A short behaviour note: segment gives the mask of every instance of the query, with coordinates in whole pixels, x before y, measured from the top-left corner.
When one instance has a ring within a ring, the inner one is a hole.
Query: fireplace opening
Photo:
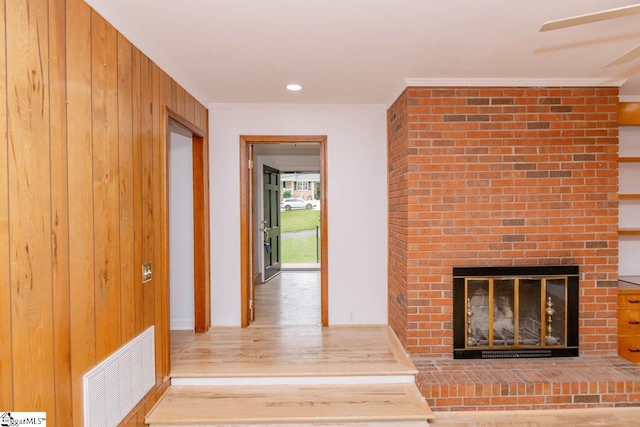
[[[579,266],[529,266],[525,267],[457,267],[453,269],[454,359],[484,358],[567,357],[578,356],[578,302]]]

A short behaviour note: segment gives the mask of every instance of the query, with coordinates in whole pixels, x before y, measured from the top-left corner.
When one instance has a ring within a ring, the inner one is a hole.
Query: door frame
[[[241,327],[248,327],[250,323],[250,288],[253,277],[253,255],[255,239],[255,231],[252,222],[253,205],[254,201],[251,185],[253,175],[250,171],[249,158],[250,146],[256,145],[289,143],[302,144],[320,144],[320,189],[321,207],[320,224],[322,232],[320,241],[321,253],[320,269],[321,273],[321,323],[323,327],[329,326],[328,309],[328,226],[327,155],[327,135],[288,135],[284,136],[272,135],[240,135],[240,243],[241,257],[240,261],[241,293]]]
[[[164,106],[164,112],[161,116],[162,122],[160,128],[164,129],[161,154],[160,172],[163,200],[160,220],[164,231],[161,236],[162,242],[162,272],[165,279],[163,291],[164,310],[167,314],[164,328],[169,336],[170,325],[169,320],[169,212],[169,148],[170,132],[169,125],[171,120],[179,124],[192,133],[193,185],[194,245],[194,333],[206,333],[211,325],[210,270],[210,214],[209,191],[209,167],[208,132],[193,123],[167,106]],[[202,239],[195,238],[203,235]]]

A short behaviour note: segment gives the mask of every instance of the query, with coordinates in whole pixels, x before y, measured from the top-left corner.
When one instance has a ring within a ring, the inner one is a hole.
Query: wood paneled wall
[[[144,414],[168,386],[168,303],[162,256],[162,214],[164,197],[160,174],[166,161],[165,105],[202,130],[207,128],[207,110],[81,0],[0,0],[0,339],[0,410],[47,411],[48,426],[82,426],[82,375],[150,325],[156,325],[156,387],[124,421],[124,425],[142,425]],[[141,264],[152,261],[154,269],[153,281],[142,284]]]

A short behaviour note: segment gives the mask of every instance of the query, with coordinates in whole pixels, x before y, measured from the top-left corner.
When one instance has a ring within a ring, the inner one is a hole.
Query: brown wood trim
[[[253,275],[260,275],[260,272],[253,272],[253,268],[255,267],[254,251],[256,246],[256,233],[252,225],[253,221],[254,203],[253,196],[255,193],[255,173],[249,173],[248,187],[249,203],[249,225],[250,223],[249,232],[250,256],[249,260],[251,268],[250,269]],[[250,286],[248,298],[249,298],[249,321],[253,323],[256,319],[256,281],[252,279]],[[250,162],[254,162],[254,147],[250,145],[248,148],[248,158]]]
[[[208,182],[208,170],[206,158],[206,151],[204,138],[199,136],[193,136],[193,184],[194,236],[202,236],[206,239],[194,238],[194,324],[196,333],[206,332],[209,328],[208,315],[210,302],[207,296],[209,279],[207,274],[209,259],[207,255],[206,238],[208,234],[206,219],[208,215],[208,192],[206,191]]]
[[[165,106],[166,112],[169,118],[180,124],[189,130],[195,135],[203,138],[207,136],[207,132],[203,129],[187,119],[183,116],[174,110],[167,106]]]
[[[163,148],[162,177],[163,194],[161,218],[164,233],[161,234],[163,252],[162,257],[162,263],[166,279],[163,285],[166,293],[166,302],[168,307],[169,284],[168,229],[168,156],[169,120],[173,120],[192,132],[193,150],[193,188],[194,210],[194,236],[204,236],[204,239],[194,239],[194,329],[196,333],[206,332],[210,326],[211,301],[210,296],[210,256],[209,217],[210,213],[209,194],[209,164],[207,132],[165,105],[165,114],[163,114],[164,142]],[[169,334],[169,326],[167,318],[166,333]]]
[[[640,162],[640,157],[619,157],[618,160],[621,163],[629,163]]]
[[[240,246],[241,304],[241,327],[248,327],[250,322],[250,312],[249,301],[250,297],[251,263],[251,258],[252,251],[249,233],[251,227],[249,223],[250,219],[249,211],[250,207],[249,192],[249,164],[248,160],[249,144],[241,135],[240,140],[240,239],[241,241]]]
[[[640,194],[619,194],[619,199],[622,200],[635,200],[640,199]]]
[[[640,125],[640,102],[619,102],[618,121],[620,125]]]
[[[327,174],[327,140],[325,135],[320,144],[320,167],[321,171],[320,178],[321,204],[321,269],[321,321],[323,327],[329,327],[328,302],[329,295],[328,292],[328,207]]]
[[[329,327],[328,308],[328,218],[327,163],[326,159],[327,153],[327,137],[323,135],[288,136],[266,135],[240,135],[240,142],[240,241],[241,258],[240,262],[241,274],[241,327],[249,326],[250,313],[249,308],[250,287],[252,278],[252,237],[250,219],[251,202],[249,188],[249,169],[248,158],[249,146],[253,144],[301,143],[315,143],[320,144],[320,187],[322,204],[321,215],[321,280],[321,322],[324,327]]]
[[[618,229],[618,234],[621,235],[640,235],[640,229]]]

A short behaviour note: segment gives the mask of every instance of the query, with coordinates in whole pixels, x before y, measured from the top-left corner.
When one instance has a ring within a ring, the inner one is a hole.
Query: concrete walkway
[[[289,232],[281,233],[281,240],[283,240],[307,237],[315,237],[316,235],[316,231],[317,230],[314,229],[310,230],[305,230],[293,232]]]

